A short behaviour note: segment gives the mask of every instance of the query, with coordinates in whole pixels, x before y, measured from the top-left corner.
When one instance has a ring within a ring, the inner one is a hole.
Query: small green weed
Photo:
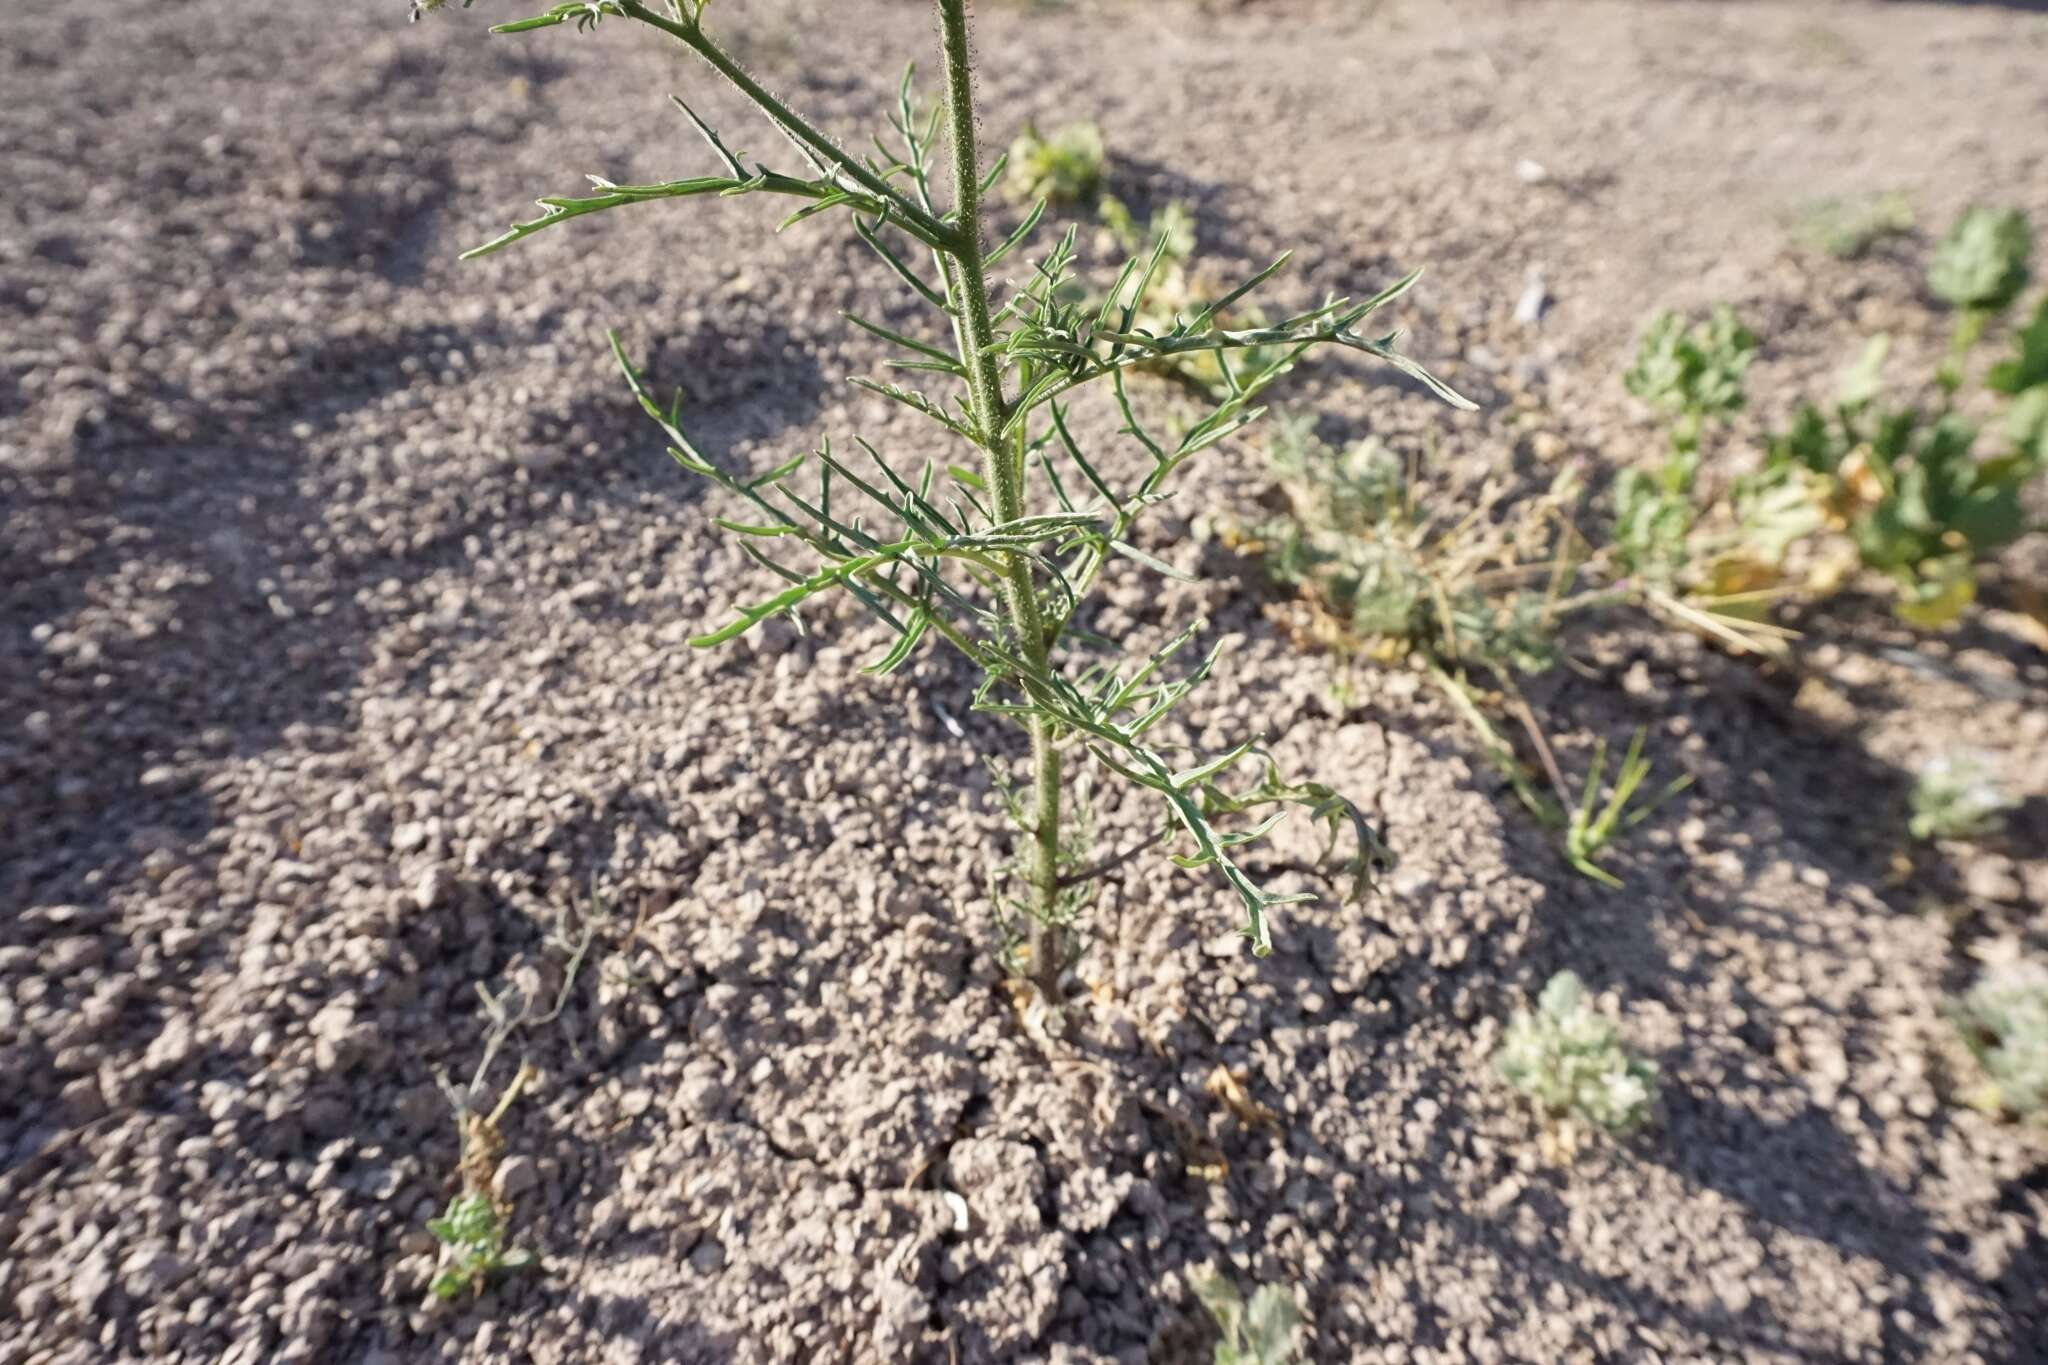
[[[1995,834],[2003,828],[2006,814],[2020,804],[1995,781],[1987,757],[1964,749],[1940,754],[1918,774],[1912,796],[1911,834],[1918,839],[1975,839]]]
[[[452,1200],[444,1217],[427,1221],[426,1228],[447,1250],[446,1261],[431,1283],[432,1293],[444,1300],[452,1300],[467,1292],[479,1294],[491,1278],[535,1265],[536,1257],[528,1250],[505,1247],[499,1212],[487,1194],[462,1194]]]
[[[1658,1094],[1656,1065],[1634,1055],[1623,1043],[1618,1025],[1593,1007],[1578,976],[1561,970],[1545,986],[1535,1011],[1517,1011],[1508,1027],[1496,1063],[1505,1081],[1535,1102],[1548,1121],[1561,1124],[1577,1118],[1615,1137],[1638,1130],[1648,1120]],[[1560,1140],[1567,1156],[1576,1146],[1569,1129]]]
[[[2016,299],[2027,283],[2033,231],[2024,213],[2017,209],[1976,206],[1966,211],[1937,246],[1928,271],[1928,286],[1937,296],[1958,309],[1996,312]]]
[[[1598,865],[1597,858],[1619,833],[1639,824],[1672,796],[1692,784],[1690,773],[1675,779],[1645,803],[1629,808],[1651,770],[1651,762],[1642,754],[1647,728],[1635,731],[1603,804],[1599,798],[1605,771],[1607,752],[1604,738],[1596,741],[1595,751],[1579,802],[1570,814],[1563,837],[1567,860],[1585,876],[1617,890],[1623,883]]]
[[[1756,339],[1725,305],[1716,307],[1706,321],[1689,325],[1675,313],[1665,312],[1653,320],[1623,381],[1629,392],[1669,419],[1670,453],[1654,472],[1632,467],[1623,471],[1614,486],[1614,545],[1623,568],[1654,583],[1670,585],[1689,559],[1696,514],[1693,495],[1699,466],[1701,440],[1707,424],[1740,410],[1744,403],[1743,380],[1756,348]]]
[[[1984,1073],[1984,1081],[1965,1097],[1970,1103],[1991,1113],[2006,1113],[2035,1121],[2048,1121],[2048,967],[2037,961],[2021,960],[2009,945],[1998,961],[1989,962],[1975,985],[1952,1008],[1952,1019]]]
[[[1295,1360],[1295,1334],[1302,1321],[1291,1291],[1284,1285],[1270,1284],[1257,1287],[1248,1303],[1233,1282],[1217,1272],[1195,1278],[1191,1285],[1196,1296],[1215,1321],[1221,1336],[1213,1355],[1214,1365],[1286,1365]]]
[[[450,1301],[466,1291],[480,1295],[491,1280],[500,1274],[530,1267],[538,1262],[533,1252],[505,1246],[504,1223],[510,1211],[494,1190],[494,1179],[505,1144],[498,1125],[514,1101],[533,1078],[532,1069],[523,1064],[488,1115],[470,1107],[497,1049],[488,1043],[484,1061],[468,1090],[456,1092],[444,1079],[442,1083],[456,1109],[462,1188],[441,1218],[429,1220],[426,1229],[443,1245],[443,1261],[430,1286],[434,1295]],[[502,1013],[497,1016],[492,1037],[500,1044],[513,1026]],[[485,992],[486,1003],[496,1010],[496,1002]]]

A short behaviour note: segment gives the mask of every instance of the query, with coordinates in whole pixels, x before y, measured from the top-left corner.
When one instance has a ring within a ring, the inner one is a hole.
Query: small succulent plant
[[[1509,1025],[1496,1063],[1504,1080],[1533,1100],[1550,1120],[1581,1119],[1615,1136],[1639,1129],[1648,1118],[1657,1096],[1657,1067],[1633,1054],[1623,1043],[1618,1025],[1593,1007],[1579,978],[1568,970],[1554,975],[1541,993],[1536,1011],[1518,1011]]]
[[[1984,1083],[1967,1097],[1978,1107],[2040,1121],[2048,1119],[2048,965],[2011,956],[1988,965],[1977,982],[1955,1005],[1951,1016],[1985,1074]]]
[[[1998,785],[1985,756],[1969,750],[1956,750],[1939,755],[1920,772],[1912,797],[1911,834],[1920,840],[1980,838],[2002,829],[2005,815],[2019,803]]]
[[[1222,1339],[1216,1345],[1213,1357],[1214,1365],[1286,1365],[1295,1359],[1294,1338],[1301,1320],[1288,1287],[1273,1283],[1257,1287],[1248,1303],[1233,1282],[1220,1274],[1212,1274],[1194,1281],[1193,1291],[1216,1322]]]

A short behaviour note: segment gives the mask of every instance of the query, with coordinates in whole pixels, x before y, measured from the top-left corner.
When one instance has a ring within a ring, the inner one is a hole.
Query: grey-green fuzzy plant
[[[1916,839],[1973,839],[1995,834],[2003,828],[2006,814],[2020,804],[1996,782],[1987,757],[1969,750],[1952,750],[1935,757],[1917,776],[1911,800],[1910,831]]]
[[[1517,1011],[1507,1030],[1496,1062],[1500,1073],[1512,1086],[1531,1098],[1549,1119],[1580,1118],[1615,1136],[1633,1131],[1647,1120],[1657,1097],[1657,1067],[1626,1048],[1617,1024],[1594,1007],[1578,977],[1568,970],[1555,974],[1542,992],[1535,1012]]]
[[[982,671],[975,707],[1013,722],[1028,734],[1032,768],[1023,866],[1029,973],[1048,997],[1058,998],[1072,885],[1098,873],[1063,856],[1061,809],[1065,764],[1082,758],[1156,796],[1186,845],[1179,864],[1214,868],[1242,902],[1253,951],[1270,952],[1269,909],[1307,896],[1277,894],[1257,884],[1236,859],[1294,803],[1360,841],[1353,890],[1363,891],[1378,843],[1354,806],[1324,786],[1284,782],[1251,737],[1208,758],[1176,752],[1156,737],[1159,724],[1217,664],[1215,651],[1176,678],[1169,662],[1202,628],[1193,621],[1163,648],[1125,667],[1121,647],[1086,630],[1084,604],[1112,559],[1172,572],[1133,544],[1133,529],[1189,460],[1234,436],[1260,415],[1259,393],[1313,346],[1345,347],[1391,365],[1456,405],[1470,406],[1395,349],[1396,332],[1371,337],[1356,330],[1410,287],[1413,274],[1364,301],[1333,300],[1265,327],[1227,331],[1217,319],[1284,268],[1284,256],[1214,302],[1152,329],[1137,325],[1168,244],[1130,258],[1101,304],[1080,306],[1061,287],[1075,270],[1072,228],[1024,265],[1042,201],[991,248],[984,233],[983,199],[1004,171],[979,160],[966,0],[936,0],[946,88],[941,104],[922,111],[906,74],[885,137],[850,151],[754,81],[707,26],[705,0],[577,0],[493,31],[511,33],[620,20],[679,44],[749,99],[793,149],[799,164],[786,172],[741,155],[677,99],[719,166],[710,174],[653,185],[596,184],[593,195],[542,199],[544,212],[476,250],[489,252],[578,217],[669,199],[769,195],[796,203],[784,227],[836,211],[925,315],[905,331],[848,316],[894,349],[908,382],[852,381],[914,410],[971,459],[907,462],[854,438],[855,453],[829,444],[758,475],[734,469],[687,436],[677,406],[662,407],[612,339],[632,392],[667,435],[676,461],[745,506],[744,518],[716,520],[785,585],[691,642],[712,646],[841,591],[888,626],[894,641],[869,667],[876,674],[898,668],[929,635],[939,637]],[[1132,368],[1203,353],[1221,365],[1226,391],[1176,435],[1157,434],[1138,419],[1125,388]],[[1135,480],[1114,483],[1074,438],[1068,414],[1083,389],[1106,391],[1143,458]],[[1247,376],[1230,361],[1253,347],[1281,347],[1285,362]],[[1258,765],[1256,784],[1226,789],[1225,779],[1243,763]],[[802,552],[805,563],[769,557],[767,548]],[[1250,826],[1230,819],[1279,806]],[[991,273],[1011,261],[1014,280]]]
[[[2048,966],[2014,956],[1988,964],[1977,982],[1954,1006],[1951,1016],[1984,1073],[1984,1082],[1966,1095],[1970,1102],[1991,1113],[2009,1113],[2022,1118],[2048,1122]]]

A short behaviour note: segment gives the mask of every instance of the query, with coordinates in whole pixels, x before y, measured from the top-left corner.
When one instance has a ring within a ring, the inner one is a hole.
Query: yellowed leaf
[[[1205,1083],[1207,1093],[1224,1104],[1240,1121],[1248,1126],[1280,1127],[1279,1115],[1252,1099],[1248,1091],[1246,1075],[1219,1064],[1209,1075]]]

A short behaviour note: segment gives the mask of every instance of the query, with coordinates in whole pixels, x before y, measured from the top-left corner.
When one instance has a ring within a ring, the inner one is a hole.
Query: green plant
[[[1152,243],[1164,244],[1160,267],[1141,300],[1131,292],[1134,282],[1118,281],[1123,293],[1113,293],[1103,302],[1118,308],[1135,300],[1139,305],[1132,324],[1135,330],[1157,334],[1170,331],[1185,318],[1210,312],[1219,328],[1264,329],[1269,319],[1255,306],[1233,313],[1220,301],[1225,285],[1194,264],[1197,236],[1194,215],[1183,201],[1171,199],[1153,213],[1147,226],[1141,229],[1125,204],[1114,196],[1104,195],[1097,210],[1111,244],[1126,255],[1139,255]],[[1195,352],[1159,358],[1138,368],[1178,380],[1213,401],[1226,397],[1234,384],[1249,384],[1286,358],[1285,346],[1255,344],[1240,349],[1232,363],[1235,373],[1227,377],[1215,352]]]
[[[983,198],[1001,171],[980,166],[965,0],[937,0],[947,96],[939,109],[921,112],[906,74],[885,141],[858,157],[759,86],[709,30],[703,0],[578,0],[494,31],[518,33],[569,24],[586,31],[618,18],[679,43],[752,102],[796,149],[804,164],[788,173],[743,158],[678,100],[720,165],[712,175],[631,187],[599,181],[593,196],[542,199],[543,212],[476,250],[491,251],[578,217],[659,200],[765,194],[798,202],[785,227],[838,211],[926,315],[908,331],[849,317],[897,350],[892,366],[939,388],[939,396],[881,379],[855,381],[927,418],[940,436],[973,453],[976,463],[892,459],[856,436],[857,457],[827,443],[760,474],[731,469],[685,434],[678,402],[663,408],[612,338],[629,385],[685,470],[725,490],[747,519],[716,518],[782,586],[691,641],[698,648],[721,644],[776,616],[798,617],[828,593],[844,593],[893,634],[869,671],[887,673],[936,636],[981,670],[975,708],[1022,728],[1032,751],[1024,862],[998,881],[999,909],[1019,911],[1030,926],[1023,961],[1050,1003],[1062,993],[1064,892],[1093,872],[1073,865],[1060,816],[1068,759],[1087,760],[1159,798],[1166,824],[1188,839],[1181,865],[1213,868],[1240,900],[1254,953],[1270,952],[1270,908],[1306,897],[1261,888],[1236,860],[1243,845],[1269,830],[1283,810],[1246,827],[1233,822],[1258,807],[1297,805],[1358,841],[1351,890],[1363,892],[1377,844],[1357,808],[1323,786],[1282,782],[1264,761],[1259,784],[1233,791],[1225,783],[1241,763],[1262,759],[1255,736],[1204,758],[1157,738],[1160,724],[1222,660],[1216,649],[1177,679],[1168,664],[1201,630],[1197,620],[1127,667],[1125,646],[1087,631],[1084,605],[1112,560],[1173,572],[1132,540],[1144,512],[1168,497],[1177,471],[1259,418],[1258,396],[1304,352],[1321,344],[1348,348],[1392,365],[1455,404],[1470,406],[1393,347],[1398,335],[1363,336],[1356,329],[1409,288],[1413,275],[1362,302],[1335,300],[1257,329],[1225,330],[1216,320],[1285,267],[1285,256],[1207,306],[1157,331],[1134,326],[1169,247],[1165,237],[1126,263],[1103,303],[1086,309],[1071,301],[1075,232],[1070,226],[1000,297],[992,297],[990,268],[1025,248],[1042,216],[1042,200],[992,249],[983,240]],[[1132,406],[1124,378],[1134,367],[1199,353],[1215,356],[1227,390],[1175,436],[1154,435]],[[1115,484],[1074,438],[1066,407],[1082,389],[1107,390],[1144,471]],[[1248,378],[1231,358],[1259,346],[1280,347],[1284,360]],[[774,547],[808,553],[800,567],[769,556]],[[934,185],[942,166],[951,173],[949,205]],[[1021,880],[1026,893],[1012,902],[1001,889]]]
[[[1951,1017],[1984,1074],[1984,1082],[1967,1095],[1969,1102],[1992,1113],[2002,1112],[2037,1120],[2048,1120],[2048,967],[2037,961],[2021,960],[2010,949],[1988,964],[1975,984],[1952,1008]]]
[[[1643,754],[1647,728],[1637,729],[1602,803],[1600,799],[1607,754],[1605,739],[1596,740],[1594,756],[1578,802],[1571,810],[1563,836],[1567,860],[1585,876],[1617,890],[1623,883],[1599,866],[1596,859],[1618,834],[1639,824],[1671,797],[1692,784],[1690,773],[1668,783],[1658,794],[1631,810],[1630,806],[1651,770],[1651,763]]]
[[[1617,1137],[1636,1130],[1648,1119],[1657,1097],[1657,1067],[1633,1054],[1623,1043],[1618,1025],[1593,1007],[1578,976],[1563,970],[1552,977],[1540,995],[1536,1011],[1517,1011],[1507,1028],[1496,1064],[1505,1081],[1534,1101],[1549,1120],[1577,1117]]]
[[[1806,244],[1840,260],[1855,260],[1868,253],[1878,242],[1911,232],[1915,222],[1911,202],[1903,193],[1891,192],[1877,195],[1816,200],[1797,215],[1795,231]]]
[[[500,1046],[528,1016],[523,999],[511,1010],[504,1000],[478,987],[492,1021],[481,1063],[467,1088],[458,1091],[442,1076],[439,1083],[454,1109],[458,1135],[461,1188],[441,1218],[429,1220],[425,1228],[444,1247],[442,1263],[430,1285],[433,1293],[444,1300],[454,1299],[466,1290],[479,1295],[496,1275],[534,1266],[538,1259],[528,1250],[506,1247],[503,1224],[510,1211],[495,1189],[495,1177],[505,1144],[499,1125],[514,1101],[535,1076],[531,1068],[522,1065],[488,1114],[475,1107]]]
[[[488,1281],[496,1276],[533,1266],[537,1260],[529,1250],[505,1247],[499,1212],[489,1195],[467,1193],[454,1197],[443,1217],[427,1221],[426,1230],[447,1249],[446,1260],[431,1283],[431,1291],[441,1299],[452,1300],[467,1292],[480,1294]]]
[[[1512,500],[1507,484],[1491,481],[1472,499],[1451,507],[1377,438],[1368,437],[1340,450],[1317,440],[1305,418],[1276,420],[1266,443],[1285,511],[1245,528],[1223,526],[1226,542],[1261,555],[1271,577],[1300,591],[1312,614],[1311,633],[1321,642],[1389,661],[1414,651],[1446,665],[1471,664],[1505,675],[1540,672],[1556,661],[1556,625],[1566,615],[1599,603],[1602,594],[1567,595],[1586,556],[1570,520],[1582,489],[1576,467],[1564,467],[1542,494]]]
[[[1915,407],[1880,407],[1876,378],[1858,376],[1849,383],[1830,413],[1810,405],[1801,409],[1789,431],[1771,442],[1763,476],[1782,480],[1801,470],[1816,505],[1849,535],[1863,564],[1889,576],[1898,586],[1897,614],[1914,625],[1937,626],[1954,619],[1975,598],[1977,562],[2028,530],[2020,492],[2044,465],[2040,440],[2014,425],[2012,448],[2002,456],[1981,460],[1975,453],[1979,432],[1976,424],[1952,412],[1925,413]],[[1863,368],[1873,371],[1882,358],[1882,346],[1874,343]],[[2030,412],[2034,399],[2015,411]]]
[[[2006,814],[2020,804],[1996,782],[1989,762],[1983,755],[1965,750],[1953,750],[1940,755],[1918,773],[1912,795],[1911,834],[1918,839],[1974,839],[1997,833],[2003,828]]]
[[[1269,1284],[1257,1287],[1248,1303],[1233,1282],[1218,1272],[1196,1277],[1191,1283],[1194,1293],[1216,1322],[1221,1338],[1213,1353],[1214,1365],[1286,1365],[1295,1359],[1295,1334],[1302,1321],[1291,1292],[1285,1285]]]
[[[1938,297],[1960,311],[1949,356],[1936,379],[1951,394],[1961,385],[1967,354],[1980,339],[1990,319],[2014,301],[2028,283],[2032,236],[2030,222],[2019,209],[1975,206],[1966,211],[1937,246],[1928,271],[1928,287]]]
[[[1738,411],[1744,404],[1743,380],[1757,342],[1726,305],[1718,305],[1705,321],[1689,325],[1678,315],[1667,311],[1653,320],[1623,381],[1629,392],[1669,419],[1670,454],[1654,473],[1633,466],[1622,471],[1614,486],[1614,544],[1623,567],[1653,583],[1670,584],[1687,562],[1696,514],[1693,495],[1700,461],[1700,442],[1707,423]]]
[[[1599,744],[1586,785],[1575,799],[1530,708],[1515,689],[1517,676],[1544,672],[1561,657],[1558,634],[1564,621],[1584,611],[1626,605],[1655,606],[1662,598],[1616,582],[1604,555],[1585,542],[1572,521],[1582,490],[1576,467],[1562,468],[1545,491],[1513,500],[1499,481],[1440,515],[1430,509],[1438,497],[1378,439],[1366,438],[1340,451],[1315,438],[1306,419],[1281,418],[1269,429],[1268,450],[1286,510],[1247,529],[1223,525],[1225,543],[1260,554],[1270,575],[1298,592],[1308,619],[1300,633],[1318,644],[1385,662],[1416,658],[1473,730],[1527,809],[1561,836],[1563,852],[1574,869],[1611,887],[1620,884],[1595,861],[1599,852],[1687,783],[1682,778],[1646,805],[1628,810],[1649,770],[1639,733],[1601,807],[1606,748]],[[1523,764],[1486,714],[1473,673],[1489,678],[1536,748],[1550,790]]]
[[[1672,454],[1656,472],[1628,469],[1616,481],[1614,539],[1618,560],[1644,582],[1670,593],[1667,609],[1705,608],[1736,632],[1770,630],[1760,611],[1773,597],[1798,589],[1817,597],[1833,591],[1858,563],[1892,580],[1899,617],[1920,626],[1943,626],[1974,601],[1981,561],[2029,531],[2021,491],[2048,463],[2048,302],[2015,335],[2014,354],[1990,367],[1985,386],[2005,400],[2003,452],[1981,457],[1979,424],[1954,410],[1968,354],[1993,316],[2024,288],[2031,230],[2018,212],[1977,209],[1967,213],[1937,249],[1929,272],[1931,289],[1963,310],[1949,356],[1935,376],[1942,400],[1931,410],[1884,400],[1887,337],[1871,338],[1831,406],[1805,405],[1787,431],[1771,439],[1761,468],[1728,484],[1725,496],[1704,499],[1696,485],[1700,431],[1707,418],[1736,410],[1754,341],[1724,307],[1707,324],[1687,330],[1668,313],[1654,323],[1625,382],[1633,393],[1674,417]]]
[[[1103,181],[1107,161],[1104,141],[1098,127],[1093,122],[1081,121],[1061,125],[1048,136],[1040,134],[1035,124],[1028,123],[1008,148],[1005,190],[1014,201],[1028,204],[1039,199],[1060,206],[1083,203],[1097,193]]]
[[[2032,241],[2031,227],[2024,213],[2016,209],[1975,206],[1966,211],[1937,246],[1928,271],[1928,285],[1936,295],[1957,308],[1996,311],[2010,304],[2026,286]]]

